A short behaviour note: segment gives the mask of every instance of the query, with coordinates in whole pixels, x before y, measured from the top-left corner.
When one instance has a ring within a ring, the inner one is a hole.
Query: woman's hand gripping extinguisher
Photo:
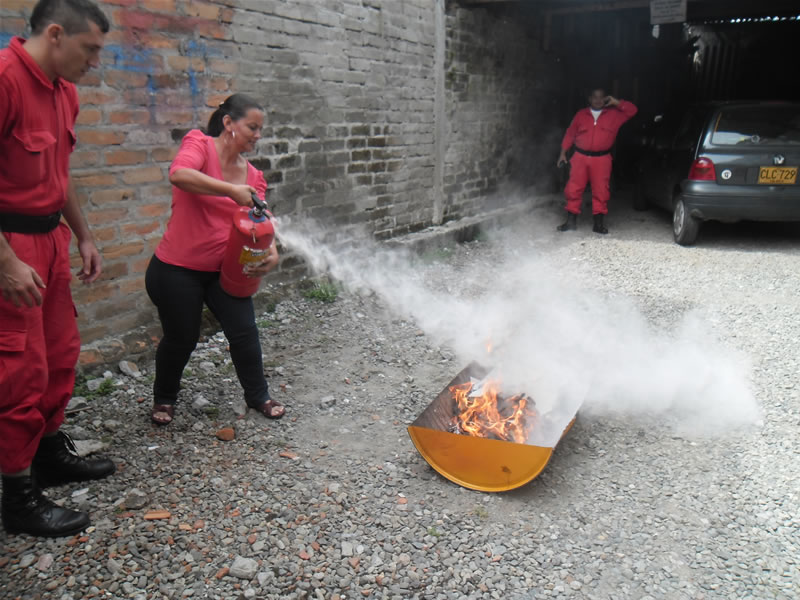
[[[252,196],[254,208],[240,207],[234,214],[229,238],[226,248],[220,275],[220,283],[223,290],[232,296],[239,297],[251,297],[258,289],[262,278],[249,276],[244,271],[244,267],[251,264],[261,264],[266,258],[273,241],[275,232],[266,203],[261,201],[254,192]]]

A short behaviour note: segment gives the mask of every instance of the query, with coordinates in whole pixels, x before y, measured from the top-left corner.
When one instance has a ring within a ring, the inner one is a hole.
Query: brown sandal
[[[151,411],[151,420],[154,424],[161,425],[167,425],[171,423],[173,419],[175,406],[171,404],[153,404]],[[159,415],[166,415],[166,419],[164,416],[156,416]]]
[[[253,407],[254,409],[262,414],[269,419],[277,420],[283,417],[286,411],[281,403],[271,399],[257,407]]]

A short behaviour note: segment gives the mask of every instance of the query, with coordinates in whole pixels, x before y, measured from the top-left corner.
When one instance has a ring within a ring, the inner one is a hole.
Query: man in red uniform
[[[69,172],[69,157],[75,144],[74,126],[78,112],[78,97],[74,83],[99,62],[99,55],[109,23],[98,7],[89,0],[39,0],[31,15],[31,38],[13,38],[8,48],[0,50],[0,292],[0,467],[2,471],[2,521],[6,532],[48,536],[73,535],[89,525],[88,514],[60,507],[42,495],[41,487],[105,477],[116,469],[108,458],[89,460],[79,457],[70,438],[59,430],[72,393],[80,344],[70,288],[69,248],[72,230],[76,236],[83,265],[78,277],[86,284],[95,281],[101,272],[101,259],[81,210]],[[62,215],[70,227],[60,222]]]
[[[589,107],[577,112],[568,128],[562,141],[560,154],[557,162],[559,166],[567,160],[566,153],[574,144],[575,152],[570,160],[570,177],[565,189],[567,220],[556,229],[562,232],[576,229],[577,217],[581,208],[581,198],[588,182],[591,184],[594,222],[593,231],[602,234],[608,233],[604,220],[610,195],[609,186],[612,164],[611,150],[620,127],[637,113],[637,108],[633,103],[605,95],[603,88],[593,89],[589,99]]]

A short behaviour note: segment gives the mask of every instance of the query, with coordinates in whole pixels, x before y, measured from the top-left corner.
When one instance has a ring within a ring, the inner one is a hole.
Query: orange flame
[[[522,443],[526,442],[536,420],[533,400],[524,394],[518,394],[505,399],[499,395],[500,383],[496,380],[489,380],[484,383],[481,395],[470,395],[474,384],[470,382],[448,387],[456,403],[454,422],[454,430],[458,433],[479,437]]]

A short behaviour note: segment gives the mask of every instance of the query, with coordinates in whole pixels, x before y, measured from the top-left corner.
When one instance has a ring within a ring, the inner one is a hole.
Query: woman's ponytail
[[[246,95],[237,93],[230,96],[223,102],[219,106],[212,114],[209,120],[206,134],[212,137],[218,137],[225,129],[223,121],[225,116],[229,115],[234,122],[244,117],[248,110],[252,109],[256,109],[263,112],[263,108],[252,98]]]

